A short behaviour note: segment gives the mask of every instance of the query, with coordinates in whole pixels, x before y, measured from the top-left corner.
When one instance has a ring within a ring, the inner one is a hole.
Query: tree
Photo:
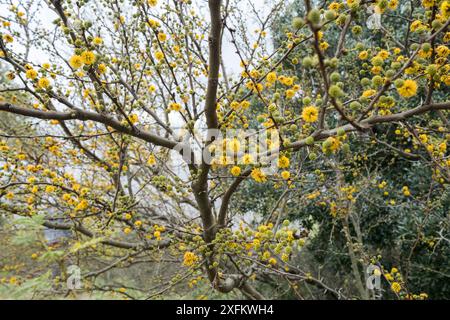
[[[395,298],[425,298],[425,294],[409,289],[409,268],[387,271],[376,253],[383,245],[378,226],[385,210],[395,208],[398,201],[424,212],[440,228],[424,223],[428,240],[448,249],[448,217],[439,209],[445,201],[436,195],[448,194],[450,170],[447,147],[449,138],[447,88],[450,83],[448,57],[449,1],[422,1],[420,9],[394,0],[330,2],[296,1],[293,7],[283,1],[272,1],[263,14],[252,5],[236,1],[209,0],[207,8],[195,1],[101,1],[27,1],[15,6],[0,2],[8,11],[2,18],[0,58],[8,67],[0,105],[1,114],[13,114],[29,118],[38,132],[19,138],[30,139],[40,151],[35,154],[2,140],[1,209],[5,216],[20,215],[48,228],[75,232],[67,249],[57,251],[56,259],[76,260],[81,269],[86,291],[112,291],[131,298],[157,298],[187,282],[192,286],[206,280],[218,294],[241,294],[250,299],[269,298],[278,285],[287,286],[291,295],[302,299],[303,286],[312,286],[334,298],[370,298],[365,271],[368,264],[374,265],[387,282]],[[319,275],[327,256],[306,259],[309,249],[327,246],[324,236],[334,226],[343,231],[336,237],[338,250],[344,249],[345,259],[329,261],[346,264],[351,284]],[[115,268],[129,268],[139,263],[169,266],[159,280],[119,283],[101,276]],[[398,155],[414,160],[423,169],[424,180],[433,192],[411,186],[412,176],[387,172]],[[223,51],[224,44],[234,47],[242,72],[235,76]],[[387,181],[402,185],[401,196],[386,198]],[[32,257],[44,261],[56,249],[45,244]],[[414,230],[412,252],[424,239],[424,230]],[[252,34],[246,24],[248,11],[253,13],[258,29]],[[281,17],[286,7],[299,9],[288,24]],[[393,223],[412,223],[399,215],[388,219]],[[38,20],[42,14],[55,16],[52,24]],[[201,295],[211,295],[204,286]],[[273,50],[269,36],[274,33]],[[417,199],[409,198],[417,189]],[[379,202],[367,203],[358,198]]]

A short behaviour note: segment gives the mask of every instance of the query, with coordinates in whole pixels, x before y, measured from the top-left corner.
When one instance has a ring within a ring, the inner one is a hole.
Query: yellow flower
[[[391,288],[395,293],[399,293],[401,290],[401,286],[398,282],[394,282],[391,284]]]
[[[160,51],[156,51],[155,54],[155,58],[160,61],[163,59],[164,59],[164,53]]]
[[[250,107],[251,103],[249,101],[245,100],[243,100],[242,102],[241,100],[240,106],[241,104],[241,108],[245,110]]]
[[[38,80],[38,87],[42,89],[47,89],[50,85],[50,80],[44,77]]]
[[[333,137],[328,137],[325,141],[323,145],[323,148],[326,152],[328,150],[334,152],[336,152],[339,148],[341,144],[341,143],[337,138]]]
[[[277,80],[277,76],[276,72],[271,72],[267,74],[266,78],[267,82],[272,83],[273,83]]]
[[[261,183],[267,181],[266,176],[259,168],[254,168],[251,173],[251,177],[257,182]]]
[[[446,18],[446,19],[450,17],[450,1],[443,1],[440,7],[441,14]]]
[[[235,138],[231,140],[228,145],[229,150],[235,153],[237,153],[240,149],[240,143],[238,139]]]
[[[239,106],[240,108],[240,103],[237,101],[233,101],[230,103],[230,107],[234,110],[238,110]]]
[[[157,0],[147,0],[148,4],[151,6],[156,6],[157,4]]]
[[[284,156],[282,156],[278,158],[278,160],[277,164],[279,168],[285,168],[289,167],[290,162],[288,157]]]
[[[131,123],[134,124],[138,122],[139,120],[138,116],[135,114],[131,114],[128,118]]]
[[[234,166],[230,169],[230,173],[234,176],[239,176],[241,172],[241,168],[238,166]]]
[[[57,188],[51,185],[47,185],[49,186],[46,186],[45,192],[47,193],[51,193],[55,191],[56,189]]]
[[[406,186],[405,185],[402,189],[404,195],[406,196],[410,196],[411,194],[409,188]]]
[[[282,76],[279,78],[282,83],[287,86],[292,86],[294,82],[294,79],[291,77],[284,77]]]
[[[422,5],[426,8],[432,7],[434,4],[434,0],[422,0]]]
[[[148,159],[147,162],[148,165],[152,166],[156,164],[156,159],[154,155],[152,154],[151,154]]]
[[[328,49],[329,45],[328,43],[324,41],[325,42],[321,42],[320,44],[320,48],[322,51],[326,51],[324,50]]]
[[[253,157],[249,154],[245,154],[242,158],[242,163],[246,165],[254,163],[253,162]]]
[[[377,56],[383,59],[384,60],[388,58],[390,54],[389,53],[389,52],[385,50],[381,50],[378,54]]]
[[[38,74],[34,69],[30,69],[26,71],[26,78],[33,80],[37,78]]]
[[[167,37],[167,35],[165,33],[161,32],[159,32],[157,36],[158,36],[158,40],[162,42],[166,41]]]
[[[175,111],[180,111],[181,109],[181,105],[178,103],[173,102],[173,104],[172,102],[169,106],[169,109]]]
[[[394,10],[396,10],[398,5],[398,0],[391,0],[388,5],[389,9]]]
[[[368,52],[366,51],[361,51],[358,56],[360,60],[366,60],[368,57]]]
[[[314,106],[307,106],[309,107],[305,107],[302,112],[302,118],[305,122],[312,123],[317,121],[318,119],[318,109]]]
[[[183,265],[190,267],[191,266],[198,260],[198,257],[192,252],[188,251],[186,252],[185,253],[183,259]]]
[[[94,53],[90,51],[84,51],[81,55],[82,60],[84,64],[89,65],[93,64],[95,62],[95,58],[96,58]]]
[[[103,44],[103,39],[99,37],[95,37],[92,42],[94,45],[99,45]]]
[[[75,211],[81,211],[87,209],[88,205],[88,204],[87,200],[83,199],[84,200],[81,200],[75,208]]]
[[[372,89],[370,89],[365,91],[364,91],[362,95],[363,97],[367,98],[372,96],[375,95],[376,91]]]
[[[123,231],[125,234],[129,234],[131,232],[131,228],[127,227],[126,228],[125,227]]]
[[[350,7],[354,5],[359,5],[359,2],[361,1],[357,0],[346,0],[348,6]]]
[[[418,29],[423,27],[423,25],[421,21],[420,20],[416,20],[412,22],[410,26],[410,31],[413,32],[417,31]]]
[[[286,91],[286,96],[288,99],[292,99],[290,98],[294,97],[295,93],[295,91],[291,89],[290,89]]]
[[[15,40],[14,39],[11,35],[7,34],[6,34],[4,35],[3,36],[3,40],[7,43],[11,43]]]
[[[282,170],[281,175],[284,180],[288,180],[290,177],[290,172],[288,171],[283,171]]]
[[[397,88],[398,93],[403,97],[405,98],[409,98],[417,94],[417,84],[414,80],[408,79],[407,79],[401,87]]]
[[[329,10],[333,10],[335,11],[339,10],[340,6],[340,4],[336,2],[332,2],[328,7]]]
[[[446,46],[445,45],[441,45],[436,48],[436,52],[438,56],[443,57],[447,57],[450,53],[450,49]]]
[[[69,60],[69,65],[74,69],[78,69],[82,67],[83,65],[83,60],[81,56],[77,55],[73,55]]]
[[[6,75],[7,79],[11,81],[15,79],[15,74],[13,72],[10,72],[6,73]]]
[[[104,64],[99,64],[97,68],[98,73],[100,74],[104,74],[107,70],[107,66]]]
[[[158,26],[160,25],[158,21],[151,19],[148,20],[148,25],[152,28],[160,27]]]

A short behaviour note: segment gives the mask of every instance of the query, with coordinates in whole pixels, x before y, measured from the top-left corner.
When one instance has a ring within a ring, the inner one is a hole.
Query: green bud
[[[415,51],[416,50],[418,49],[419,45],[420,44],[414,43],[412,44],[411,45],[411,49]]]
[[[339,73],[335,72],[333,72],[330,76],[330,80],[334,83],[338,82],[340,80],[340,76]]]
[[[401,67],[401,63],[399,62],[393,62],[391,65],[392,68],[397,70],[398,69]]]
[[[292,25],[295,30],[297,30],[301,28],[305,25],[305,22],[303,18],[299,17],[295,17],[292,21]]]
[[[336,68],[338,66],[338,62],[339,62],[338,58],[335,57],[329,60],[329,66],[333,68]]]
[[[433,19],[432,25],[431,23],[433,29],[436,30],[440,29],[442,27],[442,23],[437,19],[435,19],[434,21]]]
[[[390,69],[386,71],[386,74],[385,74],[387,78],[392,78],[395,74],[395,70]]]
[[[377,66],[382,66],[384,61],[383,60],[381,57],[375,56],[377,57],[374,57],[371,61],[372,65]]]
[[[349,144],[345,143],[346,144],[343,144],[341,148],[343,149],[341,150],[345,153],[348,153],[350,151],[350,147]]]
[[[311,161],[315,161],[317,158],[317,154],[313,153],[315,152],[310,152],[312,153],[309,153],[308,157]]]
[[[270,104],[268,108],[269,112],[273,113],[274,112],[277,110],[277,106],[273,103],[271,104]]]
[[[333,140],[333,138],[329,137],[323,142],[322,146],[324,150],[325,149],[329,149],[331,147]]]
[[[398,79],[396,80],[395,80],[394,84],[396,88],[399,88],[403,86],[404,82],[404,80],[402,79]]]
[[[362,78],[360,82],[362,86],[366,87],[370,85],[371,83],[371,81],[367,78]]]
[[[361,104],[357,101],[354,101],[349,104],[351,105],[349,105],[352,110],[359,110],[361,108]]]
[[[304,105],[310,105],[312,101],[310,97],[304,97],[302,101]]]
[[[332,20],[336,18],[336,14],[334,10],[327,10],[325,13],[325,19],[328,20]]]
[[[313,60],[312,58],[308,56],[308,57],[303,58],[302,63],[303,66],[307,68],[309,68],[313,66]]]
[[[314,138],[312,136],[308,136],[310,137],[307,137],[305,141],[307,145],[313,145],[314,143]]]
[[[356,35],[358,35],[362,33],[362,27],[358,25],[359,26],[354,26],[352,29],[352,33]]]
[[[363,50],[365,47],[363,43],[360,42],[356,44],[355,48],[359,51]]]
[[[425,52],[429,52],[431,49],[431,44],[429,43],[426,43],[422,44],[422,50]]]
[[[332,85],[329,89],[329,93],[331,97],[335,98],[339,98],[345,95],[344,94],[344,93],[340,87],[336,85]]]
[[[437,69],[436,65],[432,64],[434,65],[429,65],[426,69],[426,73],[430,75],[435,75],[437,71]]]
[[[381,76],[377,75],[372,78],[372,84],[376,87],[377,87],[383,84],[383,78]]]
[[[308,14],[307,18],[312,24],[317,25],[320,23],[320,11],[317,9],[312,9]]]

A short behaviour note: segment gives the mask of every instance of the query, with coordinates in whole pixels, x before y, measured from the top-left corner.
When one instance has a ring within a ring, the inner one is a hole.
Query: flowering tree
[[[64,261],[80,265],[84,291],[112,291],[131,298],[157,298],[187,281],[191,287],[204,280],[218,293],[240,292],[249,299],[268,299],[266,288],[278,277],[300,299],[303,284],[313,286],[336,298],[372,297],[366,285],[365,267],[371,263],[376,266],[375,276],[383,275],[397,298],[424,298],[407,289],[407,274],[385,270],[376,258],[376,248],[365,248],[356,202],[359,194],[372,185],[386,193],[387,183],[383,177],[370,176],[351,183],[347,175],[364,176],[351,168],[369,159],[374,144],[393,155],[411,159],[430,169],[428,177],[433,190],[447,190],[450,177],[448,103],[449,70],[448,57],[450,1],[421,1],[421,8],[394,0],[360,1],[300,1],[300,15],[279,26],[288,3],[269,0],[263,13],[250,3],[228,0],[221,1],[159,0],[115,1],[26,0],[18,4],[2,1],[0,56],[7,78],[1,85],[0,115],[10,114],[33,130],[18,133],[13,127],[4,128],[1,141],[0,210],[5,217],[23,217],[8,220],[7,227],[21,233],[24,223],[36,229],[71,230],[70,238],[52,243],[32,236],[28,241],[36,248],[30,258],[41,263]],[[297,206],[313,202],[327,212],[328,220],[338,222],[343,232],[355,291],[340,288],[320,276],[320,268],[309,270],[302,265],[301,252],[317,229],[287,215],[288,195],[295,194]],[[139,263],[170,265],[153,287],[110,283],[100,276],[116,268],[130,268]],[[270,210],[259,211],[257,205],[244,209],[236,205],[255,197],[255,188],[243,198],[247,186],[259,188],[260,203],[273,191],[283,190],[279,198],[269,200]],[[401,190],[405,202],[412,196],[408,181],[403,179]],[[13,286],[24,283],[26,276],[3,278]],[[248,31],[247,17],[251,12],[257,29]],[[266,147],[247,141],[257,133]],[[397,29],[388,24],[398,18],[404,27]],[[220,138],[228,131],[238,132],[230,138]],[[441,228],[440,241],[449,243]],[[224,48],[231,48],[234,54],[224,55]],[[395,200],[387,199],[387,206],[396,206]],[[102,262],[92,264],[91,256]],[[189,142],[201,151],[199,156]]]

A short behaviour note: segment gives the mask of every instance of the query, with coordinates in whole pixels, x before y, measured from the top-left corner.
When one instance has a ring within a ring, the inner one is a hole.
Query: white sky
[[[230,37],[227,31],[223,40],[222,54],[226,67],[227,74],[236,74],[242,71],[240,67],[240,60],[233,45],[230,41]],[[239,3],[243,11],[249,11],[249,19],[245,20],[249,36],[255,36],[253,31],[259,27],[253,13],[251,12],[248,4],[250,0],[246,0]],[[58,17],[51,9],[43,9],[37,18],[40,20],[40,26],[51,30],[55,27],[51,22]],[[36,64],[41,64],[49,60],[45,53],[35,49],[31,49],[29,59]],[[270,6],[264,5],[267,0],[253,0],[252,2],[254,7],[260,12],[261,16],[264,16],[264,13],[270,11]],[[4,16],[9,10],[10,5],[0,4],[0,18]],[[37,0],[37,3],[41,3],[42,7],[46,8],[47,6],[44,0]],[[24,1],[19,0],[15,0],[11,2],[17,6]],[[193,0],[194,4],[196,2],[203,4],[205,0]],[[17,49],[21,49],[16,43],[14,44],[17,53]],[[204,15],[205,13],[208,21],[208,13],[205,9]],[[270,37],[268,36],[266,41],[270,42]]]

